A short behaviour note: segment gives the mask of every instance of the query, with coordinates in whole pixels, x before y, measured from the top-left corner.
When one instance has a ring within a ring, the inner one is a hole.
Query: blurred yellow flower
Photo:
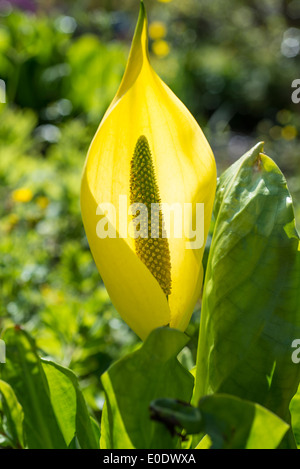
[[[155,55],[159,57],[163,57],[167,56],[170,52],[170,47],[167,41],[163,40],[156,40],[158,41],[154,41],[152,45],[152,50]]]
[[[167,28],[164,22],[160,21],[153,21],[149,26],[149,35],[151,39],[156,40],[161,39],[165,37],[167,32]]]
[[[41,196],[36,199],[36,201],[37,205],[43,210],[47,208],[49,204],[49,199],[45,196]]]
[[[33,191],[32,193],[31,189],[27,188],[23,187],[25,188],[16,189],[12,194],[12,198],[14,202],[26,203],[31,201],[33,197]]]
[[[168,3],[172,1],[173,0],[158,0],[159,2],[164,3]]]
[[[286,140],[292,140],[296,138],[298,133],[296,127],[291,125],[288,125],[283,128],[281,132],[282,137]]]

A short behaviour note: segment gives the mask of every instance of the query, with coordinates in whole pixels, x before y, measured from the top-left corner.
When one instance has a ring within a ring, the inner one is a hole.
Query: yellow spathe
[[[108,202],[119,208],[119,195],[126,196],[130,201],[130,164],[136,144],[140,136],[146,136],[151,150],[161,201],[169,204],[204,203],[205,217],[205,240],[208,233],[216,187],[216,169],[214,157],[207,141],[196,121],[182,103],[155,73],[150,64],[148,53],[147,20],[143,2],[141,2],[140,13],[126,69],[119,90],[101,122],[88,151],[82,178],[81,197],[81,208],[84,226],[95,262],[112,301],[119,313],[132,329],[144,340],[154,328],[166,325],[183,330],[187,327],[201,289],[203,271],[202,266],[203,247],[197,250],[186,248],[187,239],[183,238],[178,239],[171,235],[169,239],[171,262],[172,292],[167,299],[157,281],[136,254],[134,239],[117,237],[100,239],[97,235],[96,228],[100,216],[96,214],[98,204]],[[112,229],[116,229],[117,235],[120,228],[117,223]]]

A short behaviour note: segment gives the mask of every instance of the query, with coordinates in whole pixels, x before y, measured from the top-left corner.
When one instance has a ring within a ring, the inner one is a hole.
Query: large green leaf
[[[228,395],[217,394],[202,398],[199,403],[199,408],[202,415],[203,423],[203,431],[210,437],[212,449],[276,449],[279,445],[283,437],[290,426],[276,415],[260,405],[252,402]],[[201,443],[198,448],[201,449]]]
[[[49,385],[51,401],[58,421],[62,430],[67,444],[69,445],[75,434],[81,449],[99,449],[99,436],[96,438],[97,423],[91,420],[83,395],[80,389],[76,375],[69,369],[48,360],[42,360],[42,365]]]
[[[19,327],[7,329],[3,335],[3,339],[6,344],[6,363],[4,367],[1,367],[1,375],[2,379],[10,384],[23,408],[24,414],[24,425],[27,447],[35,449],[43,449],[66,448],[67,446],[57,421],[50,399],[48,383],[39,358],[32,340],[28,334]]]
[[[178,361],[176,357],[182,348],[186,345],[188,338],[184,333],[168,328],[158,328],[151,333],[141,348],[117,362],[102,376],[102,381],[105,391],[106,401],[103,413],[101,431],[101,448],[106,449],[145,449],[174,448],[179,442],[178,438],[171,435],[162,424],[151,420],[149,407],[152,400],[162,397],[166,397],[189,401],[191,398],[194,380],[192,376]]]
[[[53,409],[60,428],[64,437],[66,444],[69,445],[74,437],[76,426],[76,393],[72,383],[67,376],[58,369],[53,363],[43,361],[42,366],[48,382],[50,398]]]
[[[194,403],[202,396],[213,393],[225,393],[235,395],[259,403],[290,423],[289,404],[298,387],[300,375],[300,367],[291,360],[293,339],[300,337],[300,266],[299,237],[296,230],[291,197],[284,177],[273,161],[263,153],[263,145],[259,144],[223,173],[219,181],[215,206],[215,227],[208,262],[204,290],[201,318]]]
[[[215,394],[201,398],[197,408],[185,402],[163,398],[155,400],[150,404],[153,411],[153,418],[165,424],[166,428],[172,427],[181,432],[186,436],[194,435],[193,440],[197,444],[196,449],[276,449],[290,426],[269,410],[256,403],[225,394]],[[204,435],[199,442],[199,436]]]
[[[89,416],[84,399],[78,385],[77,379],[73,372],[52,362],[42,360],[37,353],[35,345],[29,334],[20,328],[8,328],[2,336],[6,343],[7,354],[6,363],[1,369],[1,376],[12,388],[24,410],[24,426],[26,443],[29,448],[38,449],[54,449],[67,448],[75,437],[81,448],[99,448],[99,443],[95,436],[94,427]]]
[[[9,446],[16,449],[24,448],[24,444],[23,425],[24,415],[23,410],[20,404],[17,399],[13,390],[9,384],[1,380],[0,381],[0,402],[2,405],[2,421],[0,434],[1,432],[4,442]]]

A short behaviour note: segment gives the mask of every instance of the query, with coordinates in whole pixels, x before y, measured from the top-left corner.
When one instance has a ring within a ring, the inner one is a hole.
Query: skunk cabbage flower
[[[185,331],[201,290],[203,275],[202,260],[205,242],[209,228],[216,186],[216,165],[211,149],[196,121],[182,103],[155,73],[150,64],[148,53],[147,20],[143,1],[141,4],[140,13],[126,69],[118,91],[102,120],[89,148],[82,177],[81,196],[81,209],[84,226],[93,257],[113,304],[130,327],[144,340],[155,327],[168,326]]]

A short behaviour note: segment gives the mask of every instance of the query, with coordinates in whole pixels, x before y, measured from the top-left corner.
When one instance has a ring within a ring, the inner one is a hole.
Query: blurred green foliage
[[[112,306],[92,259],[83,229],[79,206],[80,176],[89,144],[102,117],[117,89],[123,73],[138,11],[138,0],[109,0],[60,2],[59,1],[0,1],[0,77],[6,84],[6,104],[0,104],[0,281],[1,289],[0,312],[0,328],[10,324],[22,324],[35,338],[43,354],[74,370],[79,377],[89,406],[96,413],[102,409],[103,397],[99,377],[113,361],[136,347],[137,338],[121,320]],[[232,0],[230,4],[217,0],[173,0],[166,3],[158,0],[145,0],[149,16],[151,61],[157,72],[194,114],[211,144],[216,157],[219,173],[258,141],[265,140],[265,150],[280,166],[286,177],[295,202],[298,220],[300,216],[300,172],[299,168],[300,106],[291,102],[292,80],[299,78],[300,50],[300,6],[296,0]],[[195,357],[199,314],[195,313],[189,331],[193,338],[191,345],[181,356],[192,368]]]

